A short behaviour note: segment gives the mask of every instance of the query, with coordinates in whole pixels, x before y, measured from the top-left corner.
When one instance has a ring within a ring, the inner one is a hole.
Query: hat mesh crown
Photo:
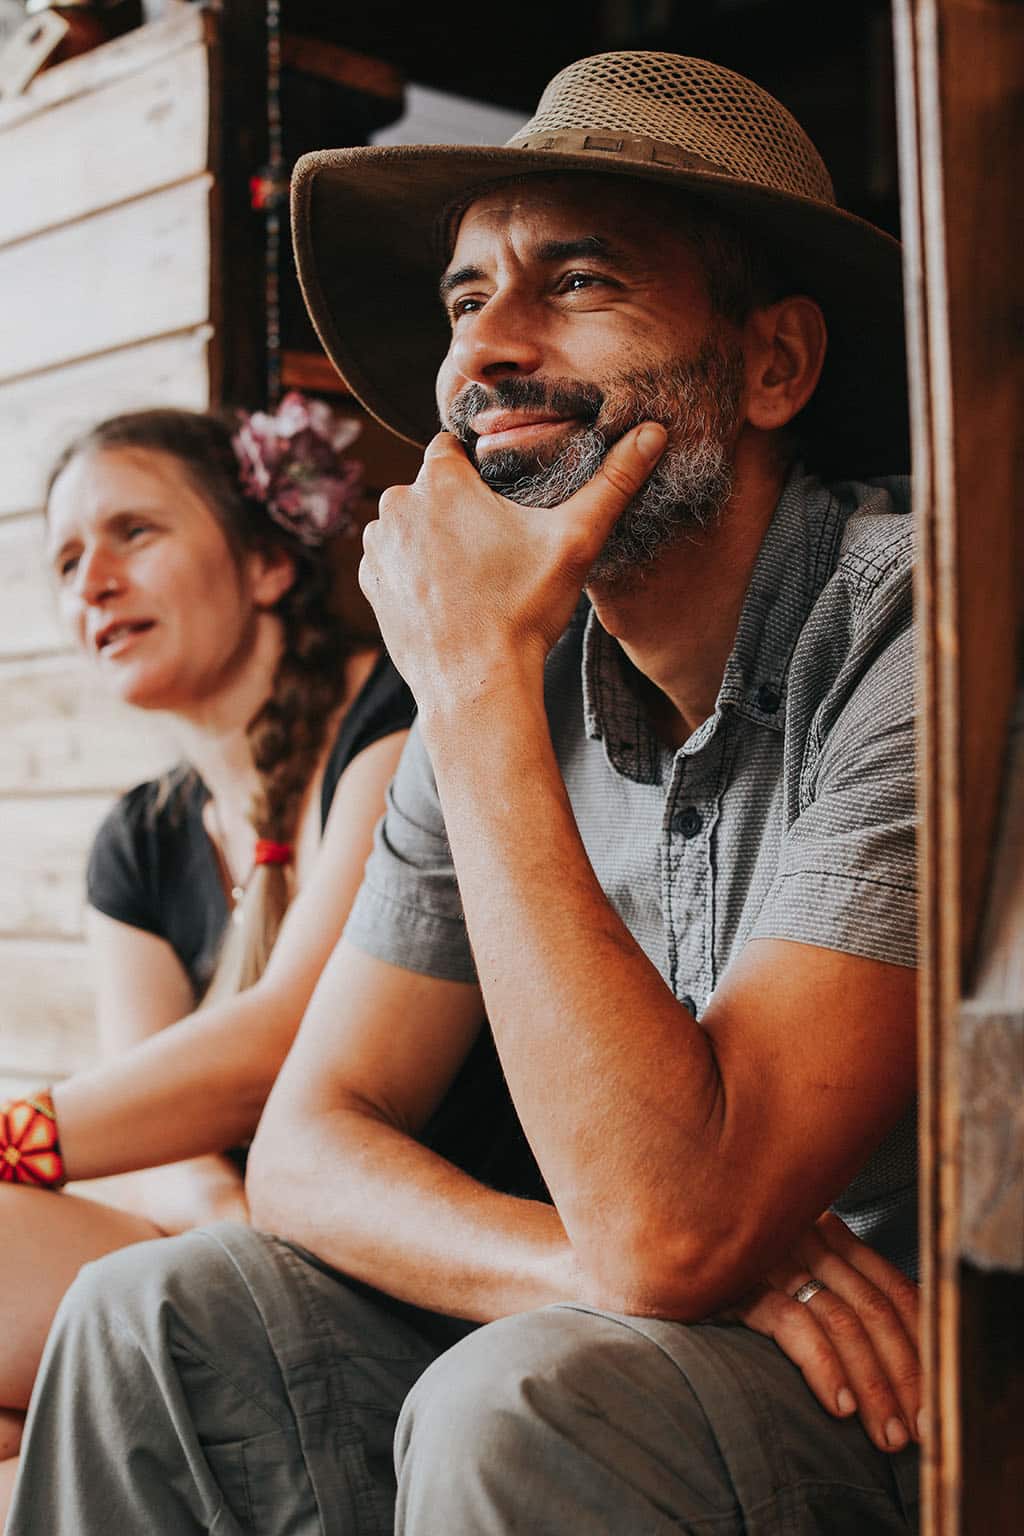
[[[773,189],[834,204],[834,188],[823,161],[803,129],[775,98],[747,78],[707,61],[668,53],[623,51],[592,56],[570,65],[553,78],[544,91],[534,117],[509,141],[510,145],[537,134],[575,129],[637,135],[670,144],[710,161],[729,174]]]

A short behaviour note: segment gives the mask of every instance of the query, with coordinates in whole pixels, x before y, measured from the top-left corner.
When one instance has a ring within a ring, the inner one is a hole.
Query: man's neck
[[[588,593],[603,629],[617,640],[638,674],[637,691],[658,736],[670,747],[680,746],[714,710],[728,657],[731,652],[753,567],[785,481],[785,468],[758,466],[742,454],[737,457],[734,491],[715,525],[680,539],[628,584],[591,587]]]

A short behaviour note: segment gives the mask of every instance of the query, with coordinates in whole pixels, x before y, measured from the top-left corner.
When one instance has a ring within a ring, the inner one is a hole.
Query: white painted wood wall
[[[0,1091],[54,1080],[91,1061],[94,1053],[91,988],[83,934],[85,856],[95,827],[116,794],[167,764],[170,748],[157,723],[106,700],[61,635],[43,555],[42,493],[49,465],[71,435],[112,412],[156,403],[206,408],[210,397],[211,352],[217,340],[211,321],[211,195],[215,197],[209,150],[211,22],[204,12],[185,4],[171,6],[160,20],[38,77],[22,97],[0,104],[0,569]]]

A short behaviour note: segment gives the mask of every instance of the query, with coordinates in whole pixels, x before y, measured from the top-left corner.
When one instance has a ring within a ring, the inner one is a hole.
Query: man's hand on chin
[[[646,422],[616,443],[591,481],[554,510],[522,507],[489,490],[454,436],[440,432],[428,446],[415,484],[390,488],[381,498],[378,519],[366,527],[359,577],[362,590],[374,609],[389,653],[413,691],[421,712],[470,700],[503,685],[506,678],[540,680],[545,656],[569,622],[588,572],[617,518],[646,480],[663,452],[667,435],[661,426]]]

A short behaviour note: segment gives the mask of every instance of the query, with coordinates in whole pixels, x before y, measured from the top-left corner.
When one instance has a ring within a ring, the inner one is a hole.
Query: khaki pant
[[[124,1250],[85,1268],[63,1304],[48,1344],[29,1418],[8,1536],[240,1536],[511,1536],[650,1536],[691,1531],[716,1536],[863,1536],[916,1530],[916,1451],[889,1458],[873,1448],[855,1422],[834,1422],[819,1408],[797,1372],[771,1342],[740,1328],[680,1325],[560,1305],[477,1328],[403,1306],[338,1276],[295,1248],[242,1227],[226,1224]]]

